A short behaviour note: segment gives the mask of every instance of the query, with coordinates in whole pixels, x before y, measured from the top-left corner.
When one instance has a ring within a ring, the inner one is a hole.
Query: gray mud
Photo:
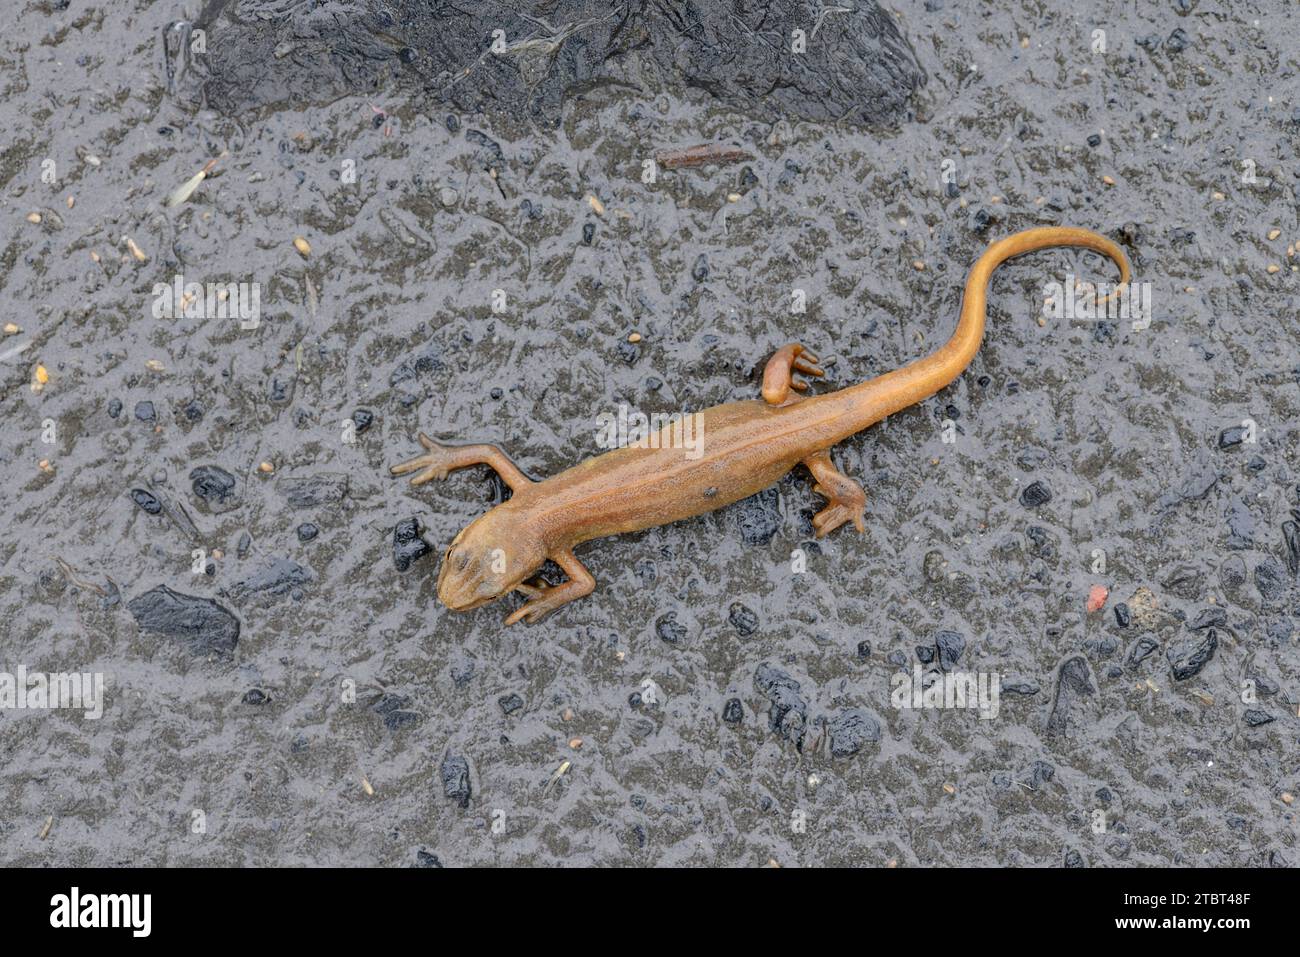
[[[22,329],[0,339],[1,669],[105,672],[108,704],[100,721],[71,712],[0,711],[0,859],[12,864],[515,864],[1284,865],[1296,863],[1297,595],[1297,301],[1297,20],[1278,6],[1190,0],[1159,4],[902,1],[888,7],[928,78],[896,130],[765,120],[692,90],[603,88],[571,97],[553,130],[467,114],[392,79],[358,94],[224,115],[167,86],[160,35],[183,11],[168,3],[73,2],[18,6],[0,41],[3,320]],[[801,469],[762,497],[698,519],[583,547],[599,590],[538,626],[500,626],[520,598],[454,615],[432,593],[440,553],[457,531],[502,496],[482,468],[412,490],[386,467],[419,451],[414,433],[500,443],[530,475],[548,476],[595,452],[596,416],[625,402],[647,412],[689,410],[757,394],[760,363],[790,339],[837,360],[822,390],[857,382],[929,351],[952,331],[966,269],[988,242],[1017,229],[1057,223],[1094,228],[1122,241],[1152,292],[1154,322],[1039,320],[1048,282],[1114,276],[1094,255],[1047,251],[1004,266],[993,280],[985,347],[954,386],[841,445],[836,461],[869,492],[866,534],[845,527],[812,547],[810,515],[820,505]],[[1000,714],[894,708],[890,680],[922,667],[1002,674]],[[188,282],[258,282],[261,320],[153,316],[154,288],[182,272]],[[712,141],[742,145],[751,161],[640,177],[654,150]],[[223,150],[230,153],[184,205],[166,209],[163,197]],[[205,600],[178,621],[172,593]],[[1084,611],[1095,584],[1111,590],[1103,610]],[[806,314],[790,314],[793,290],[807,292]]]

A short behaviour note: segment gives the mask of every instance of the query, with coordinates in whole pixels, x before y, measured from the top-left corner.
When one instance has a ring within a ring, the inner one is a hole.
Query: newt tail
[[[722,404],[689,417],[691,430],[670,424],[638,444],[599,454],[539,483],[528,478],[499,448],[491,445],[449,446],[419,434],[427,453],[391,468],[393,475],[415,472],[413,486],[474,464],[488,464],[513,490],[513,496],[466,526],[449,547],[438,579],[438,596],[450,609],[469,610],[519,589],[530,599],[505,620],[536,622],[562,605],[586,595],[595,589],[595,580],[572,549],[592,539],[666,524],[718,509],[763,490],[801,463],[813,474],[815,492],[827,499],[827,506],[812,518],[819,537],[849,522],[863,532],[866,496],[860,485],[837,469],[830,456],[832,446],[891,414],[934,395],[957,378],[972,361],[984,337],[987,287],[995,268],[1012,257],[1055,246],[1084,247],[1108,256],[1119,268],[1121,291],[1132,278],[1128,261],[1118,244],[1094,232],[1066,226],[1028,229],[993,243],[974,264],[966,282],[957,327],[949,340],[933,353],[874,379],[832,393],[804,397],[808,382],[795,376],[823,376],[818,360],[797,343],[782,347],[770,358],[763,375],[762,399]],[[557,586],[533,579],[548,558],[561,567],[569,579]],[[700,441],[683,446],[682,438],[689,430]]]

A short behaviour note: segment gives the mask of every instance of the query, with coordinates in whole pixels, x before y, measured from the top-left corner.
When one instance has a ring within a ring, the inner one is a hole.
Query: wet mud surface
[[[1297,212],[1300,26],[1282,9],[1211,2],[1070,4],[903,2],[887,6],[927,77],[894,129],[872,130],[738,113],[699,91],[602,87],[569,99],[555,128],[465,112],[395,81],[326,102],[277,103],[224,115],[194,97],[203,62],[170,94],[160,37],[183,12],[169,3],[22,4],[0,44],[3,319],[19,328],[0,339],[0,482],[5,504],[0,550],[1,669],[105,672],[106,713],[0,711],[0,859],[12,864],[443,864],[1284,865],[1295,864],[1298,488]],[[688,411],[757,394],[762,361],[789,340],[836,359],[823,391],[879,374],[932,349],[952,331],[967,267],[999,235],[1044,223],[1091,227],[1122,242],[1152,294],[1151,326],[1042,317],[1047,283],[1115,277],[1095,255],[1049,251],[1006,264],[993,279],[984,349],[955,385],[839,446],[834,459],[868,491],[866,533],[847,527],[811,546],[816,497],[802,468],[760,497],[698,519],[581,547],[599,589],[537,626],[501,627],[520,597],[457,615],[432,592],[441,550],[504,491],[483,468],[412,490],[386,467],[419,451],[413,434],[498,443],[532,476],[550,475],[596,452],[597,416],[626,404],[646,412]],[[890,679],[915,668],[1002,675],[1000,712],[893,707]],[[155,285],[184,281],[259,283],[260,320],[154,315]],[[739,145],[750,160],[641,177],[654,151],[705,142]],[[224,150],[215,172],[178,206],[162,200]],[[1109,590],[1099,611],[1085,608],[1094,585]]]

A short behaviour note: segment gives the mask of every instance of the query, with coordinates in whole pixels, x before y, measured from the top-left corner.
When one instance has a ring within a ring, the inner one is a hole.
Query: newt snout
[[[817,359],[797,343],[782,347],[770,359],[763,374],[762,399],[729,403],[696,414],[704,446],[692,450],[675,443],[668,425],[654,442],[604,452],[542,482],[531,481],[496,445],[448,446],[419,434],[426,453],[390,468],[394,476],[415,472],[411,484],[418,485],[472,465],[487,464],[513,489],[513,496],[463,528],[447,551],[438,579],[438,597],[449,609],[470,610],[518,589],[529,600],[506,618],[507,626],[523,619],[534,623],[562,605],[593,592],[596,582],[572,550],[586,541],[673,522],[718,509],[763,490],[801,463],[813,475],[815,492],[828,502],[813,518],[818,538],[849,522],[863,532],[866,496],[861,486],[836,468],[829,451],[834,445],[899,410],[930,397],[955,380],[972,361],[982,341],[986,317],[986,290],[995,269],[1010,257],[1055,246],[1082,247],[1105,255],[1119,267],[1121,292],[1130,281],[1130,266],[1118,244],[1096,233],[1068,226],[1028,229],[993,243],[976,261],[966,280],[958,324],[951,338],[935,352],[881,376],[832,393],[807,396],[808,383],[795,375],[813,378],[823,375]],[[553,586],[534,577],[549,558],[561,567],[568,580]]]

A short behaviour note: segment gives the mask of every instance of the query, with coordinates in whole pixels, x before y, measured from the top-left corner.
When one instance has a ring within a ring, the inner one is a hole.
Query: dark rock
[[[1066,851],[1064,862],[1064,867],[1071,869],[1078,869],[1086,867],[1086,863],[1078,850],[1071,848]]]
[[[965,639],[960,633],[945,630],[939,632],[936,638],[936,645],[938,652],[938,658],[941,669],[946,672],[951,671],[955,668],[965,649]]]
[[[1049,486],[1044,481],[1034,481],[1022,491],[1020,498],[1021,504],[1028,508],[1034,508],[1039,507],[1051,501],[1052,493]]]
[[[1121,628],[1127,628],[1131,624],[1132,616],[1128,605],[1123,602],[1115,604],[1114,612],[1117,623]]]
[[[142,510],[151,515],[159,515],[162,511],[162,505],[158,498],[148,491],[141,489],[133,489],[130,494],[131,500]]]
[[[504,714],[509,715],[521,709],[524,705],[524,701],[522,697],[516,693],[511,693],[498,698],[498,704]]]
[[[1129,670],[1135,670],[1140,663],[1159,649],[1159,642],[1154,638],[1148,635],[1137,638],[1130,646],[1125,658],[1125,663]]]
[[[1094,695],[1096,690],[1085,658],[1081,655],[1073,655],[1062,662],[1058,670],[1056,687],[1052,707],[1048,717],[1047,730],[1050,734],[1058,734],[1067,730],[1071,721],[1071,713],[1081,699]]]
[[[302,585],[313,580],[310,570],[287,558],[276,558],[261,570],[236,583],[228,590],[231,597],[240,601],[252,594],[265,593],[278,596],[283,595]]]
[[[461,808],[467,808],[470,802],[471,790],[469,767],[467,760],[463,757],[456,755],[450,755],[442,762],[440,771],[445,796],[457,802]]]
[[[142,422],[151,423],[156,420],[156,414],[154,405],[151,401],[145,400],[137,403],[134,410],[134,414],[136,419]]]
[[[355,431],[358,435],[363,433],[370,428],[374,420],[374,415],[372,411],[363,408],[359,408],[353,411],[351,418],[355,426]]]
[[[697,282],[703,282],[709,277],[709,266],[707,257],[704,253],[700,253],[694,262],[691,272],[692,278]]]
[[[319,528],[315,524],[309,523],[303,523],[297,527],[296,533],[299,541],[302,543],[306,543],[316,538],[319,534]]]
[[[729,621],[741,637],[748,637],[758,630],[759,620],[757,613],[741,603],[737,602],[730,605],[729,616]]]
[[[388,730],[395,731],[420,723],[423,716],[418,712],[410,709],[410,698],[391,692],[385,692],[376,698],[370,705],[370,710],[381,717],[383,723]]]
[[[1226,611],[1220,607],[1211,607],[1202,610],[1191,623],[1187,625],[1188,630],[1195,631],[1201,630],[1211,627],[1222,627],[1226,624],[1227,618]]]
[[[726,701],[722,713],[722,721],[734,724],[742,722],[743,717],[743,705],[739,698],[732,697]]]
[[[1024,696],[1030,696],[1038,694],[1041,690],[1039,685],[1035,682],[1023,681],[1013,681],[1011,682],[1005,682],[1000,685],[1000,692],[1005,693],[1017,694]]]
[[[1166,653],[1175,680],[1187,680],[1197,675],[1212,658],[1218,645],[1217,633],[1213,628],[1203,634],[1170,647]]]
[[[935,661],[936,653],[935,647],[931,645],[918,645],[915,649],[916,656],[922,664],[929,665]]]
[[[1218,439],[1218,444],[1221,449],[1228,449],[1241,445],[1247,433],[1247,429],[1243,426],[1233,426],[1220,432]]]
[[[198,399],[193,399],[184,406],[183,413],[187,421],[194,423],[200,422],[206,411],[204,406]]]
[[[1258,727],[1272,722],[1276,719],[1273,715],[1260,709],[1248,709],[1243,714],[1243,719],[1250,727]]]
[[[345,497],[348,487],[348,476],[341,473],[321,473],[313,476],[281,478],[277,483],[277,490],[286,500],[291,507],[299,508],[315,507],[337,503]]]
[[[164,585],[159,586],[129,601],[127,607],[142,631],[156,633],[177,641],[197,655],[228,654],[236,647],[240,632],[239,620],[229,611],[212,600],[175,592]]]
[[[215,513],[222,513],[237,507],[240,503],[240,496],[236,490],[237,480],[232,474],[217,466],[199,466],[188,473],[194,495],[206,503],[209,510]]]
[[[865,660],[871,657],[872,649],[870,642],[865,640],[858,643],[857,648],[857,656],[859,660]]]
[[[107,406],[107,412],[110,418],[117,419],[122,411],[123,403],[117,398],[110,400]]]
[[[1190,564],[1178,564],[1168,571],[1164,576],[1160,584],[1178,597],[1188,601],[1195,601],[1200,600],[1204,591],[1204,574],[1199,568]]]
[[[397,523],[394,529],[393,544],[393,554],[396,567],[399,572],[404,572],[414,563],[432,551],[432,547],[421,537],[418,520],[414,517]]]
[[[443,865],[437,855],[422,848],[416,852],[416,867],[423,868],[433,868],[442,869]]]
[[[755,546],[768,544],[781,525],[781,515],[779,509],[779,498],[776,488],[772,487],[735,504],[729,511],[739,522],[740,535],[745,544]]]
[[[252,545],[251,535],[246,531],[241,533],[240,538],[238,539],[236,551],[237,556],[240,560],[247,558],[251,551],[251,543]]]
[[[1264,559],[1255,567],[1254,577],[1256,586],[1261,596],[1267,604],[1279,604],[1285,597],[1287,584],[1282,566],[1270,559]]]
[[[242,700],[244,704],[255,706],[261,706],[270,702],[270,696],[259,688],[252,688],[243,695]]]
[[[754,681],[756,688],[770,701],[769,716],[769,730],[794,744],[798,750],[802,750],[807,720],[807,704],[800,692],[800,683],[782,670],[765,662],[756,669]]]
[[[1055,769],[1051,763],[1041,760],[1036,760],[1030,767],[1027,773],[1023,778],[1025,783],[1033,790],[1038,790],[1054,779]]]
[[[1282,524],[1282,529],[1287,552],[1286,557],[1287,566],[1292,575],[1296,575],[1300,570],[1300,526],[1294,521],[1287,521]]]
[[[665,642],[671,645],[676,645],[684,641],[688,634],[687,626],[676,621],[677,612],[673,611],[660,616],[656,621],[655,628],[657,636]]]
[[[847,709],[832,719],[829,725],[829,737],[831,754],[836,757],[845,757],[855,755],[864,747],[879,740],[881,736],[881,727],[879,721],[868,712],[862,709]]]

